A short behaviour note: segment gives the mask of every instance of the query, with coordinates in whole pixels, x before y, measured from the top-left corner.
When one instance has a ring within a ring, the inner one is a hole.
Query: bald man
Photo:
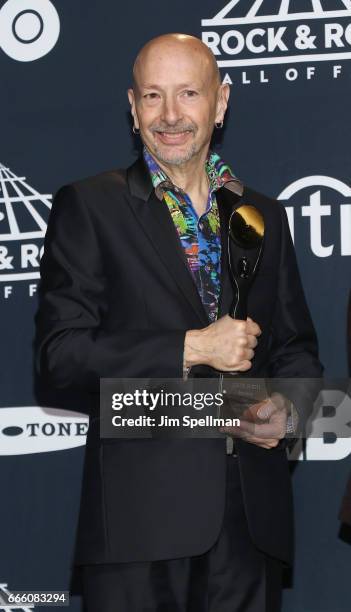
[[[135,61],[132,87],[128,92],[134,132],[140,136],[143,146],[141,157],[127,170],[114,170],[65,186],[55,195],[41,265],[40,305],[37,320],[37,367],[48,384],[61,388],[77,388],[91,397],[90,424],[87,441],[75,563],[82,569],[85,604],[87,612],[275,612],[280,609],[281,569],[292,561],[292,503],[285,440],[290,403],[278,394],[257,411],[257,425],[245,422],[226,439],[100,439],[99,431],[98,391],[100,378],[181,378],[185,376],[220,376],[221,372],[249,373],[253,376],[318,377],[321,373],[314,330],[303,295],[284,207],[243,185],[210,145],[213,130],[222,128],[229,97],[229,86],[221,84],[217,64],[209,49],[195,37],[172,33],[146,43]],[[231,210],[241,202],[253,204],[265,218],[266,243],[258,273],[251,288],[248,320],[233,320],[228,313],[234,298],[227,262],[228,221]]]

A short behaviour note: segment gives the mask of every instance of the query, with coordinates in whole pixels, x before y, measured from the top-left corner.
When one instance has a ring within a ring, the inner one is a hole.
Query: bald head
[[[180,63],[189,62],[193,64],[197,64],[201,70],[205,74],[209,84],[216,87],[220,86],[221,81],[218,66],[212,51],[199,39],[191,35],[173,33],[162,35],[151,40],[142,47],[137,56],[133,68],[133,86],[134,90],[138,89],[143,76],[144,68],[151,62],[159,61],[164,57],[171,55],[178,58]]]
[[[197,38],[182,34],[168,34],[153,39],[142,48],[135,61],[133,72],[133,88],[128,90],[128,94],[134,126],[140,132],[140,136],[144,144],[155,158],[166,167],[182,166],[183,170],[198,164],[202,172],[214,126],[223,122],[229,96],[229,85],[221,83],[217,64],[211,50]]]

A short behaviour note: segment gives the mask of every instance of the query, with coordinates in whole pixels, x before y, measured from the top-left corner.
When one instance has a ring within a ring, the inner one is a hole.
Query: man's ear
[[[131,87],[127,92],[128,97],[131,108],[131,112],[133,119],[135,128],[139,129],[139,124],[137,115],[136,111],[135,96],[134,91]]]
[[[222,84],[219,88],[217,101],[216,116],[216,122],[223,122],[224,118],[227,107],[230,94],[230,88],[229,84]]]

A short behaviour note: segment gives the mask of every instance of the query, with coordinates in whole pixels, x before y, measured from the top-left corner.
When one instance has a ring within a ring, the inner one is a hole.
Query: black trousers
[[[268,557],[256,549],[252,542],[248,531],[240,485],[239,470],[236,456],[227,456],[227,482],[225,514],[219,538],[210,550],[201,555],[186,558],[158,561],[82,566],[83,593],[86,612],[279,612],[281,605],[281,583],[282,565],[280,561]]]

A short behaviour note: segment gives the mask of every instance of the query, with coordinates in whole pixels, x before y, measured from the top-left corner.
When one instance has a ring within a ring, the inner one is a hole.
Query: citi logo
[[[56,44],[60,31],[60,22],[58,14],[53,4],[48,0],[7,0],[0,10],[0,48],[10,57],[15,60],[22,62],[28,62],[36,60],[48,54]]]
[[[21,455],[64,450],[85,445],[89,421],[87,416],[81,413],[59,409],[34,406],[26,407],[0,408],[0,455]]]
[[[26,182],[26,176],[17,176],[7,167],[0,163],[0,283],[6,283],[3,287],[3,297],[7,298],[13,293],[12,281],[36,280],[40,278],[39,266],[43,250],[43,241],[51,208],[52,194],[40,194]],[[36,288],[36,284],[29,286],[29,294],[34,295]]]
[[[312,253],[318,257],[328,257],[332,255],[351,256],[351,186],[333,177],[318,175],[305,177],[294,181],[279,194],[278,199],[283,201],[288,217],[291,235],[294,241],[296,220],[297,216],[305,218],[307,223],[309,222],[310,246]],[[290,200],[295,206],[285,206]],[[335,232],[335,224],[338,229]],[[300,205],[300,216],[298,211]],[[336,223],[333,222],[336,216]]]
[[[287,64],[311,61],[343,60],[351,58],[351,0],[335,0],[333,10],[329,10],[331,4],[324,0],[305,0],[298,3],[294,0],[281,0],[277,9],[273,14],[271,0],[253,0],[249,3],[243,0],[231,0],[214,17],[202,19],[202,39],[218,58],[218,65],[223,68],[234,67],[259,66],[277,64]]]

